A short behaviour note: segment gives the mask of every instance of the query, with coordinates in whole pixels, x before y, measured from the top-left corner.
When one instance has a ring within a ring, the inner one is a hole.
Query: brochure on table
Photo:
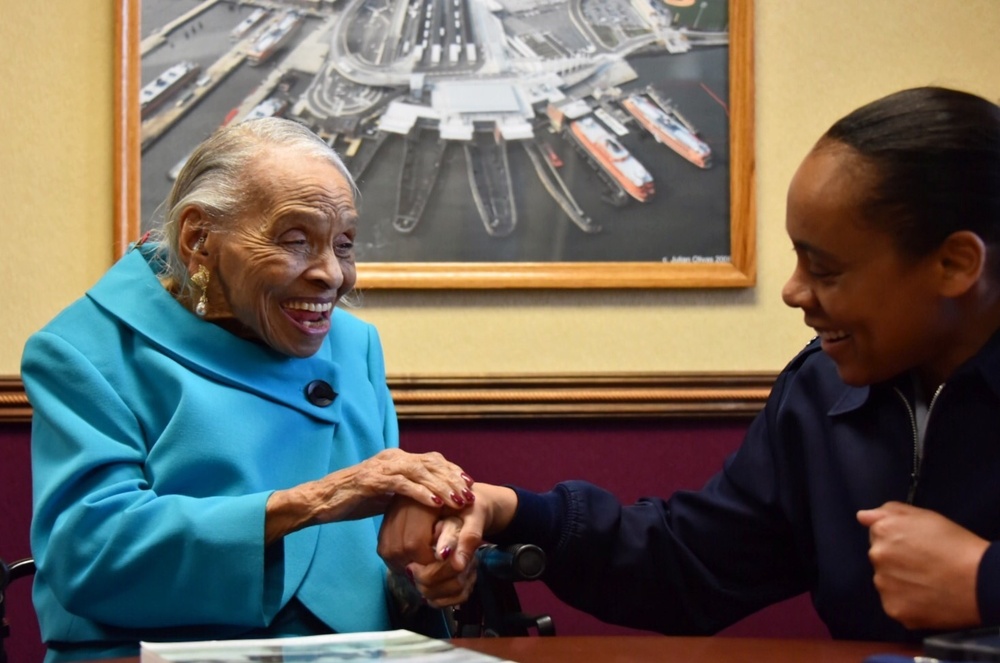
[[[332,663],[344,661],[369,661],[390,659],[404,663],[499,663],[502,659],[452,645],[449,641],[434,639],[406,630],[267,639],[182,642],[141,642],[141,663]]]

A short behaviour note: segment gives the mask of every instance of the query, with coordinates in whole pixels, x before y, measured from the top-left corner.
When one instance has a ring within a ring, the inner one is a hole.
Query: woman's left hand
[[[308,526],[338,521],[363,518],[382,513],[394,495],[404,496],[428,507],[450,506],[459,510],[476,499],[470,488],[474,482],[459,466],[448,461],[438,452],[414,454],[397,449],[388,449],[353,466],[331,473],[320,479],[302,484],[293,488],[273,493],[267,504],[265,527],[265,541],[269,543],[289,533]]]
[[[330,480],[340,484],[340,490],[348,489],[356,493],[356,497],[362,501],[374,500],[377,504],[376,510],[366,515],[383,512],[390,498],[396,495],[408,497],[426,506],[433,507],[449,506],[460,509],[473,502],[475,497],[471,489],[473,481],[459,466],[449,461],[438,452],[414,454],[397,449],[388,449],[352,467],[330,475],[322,481]]]

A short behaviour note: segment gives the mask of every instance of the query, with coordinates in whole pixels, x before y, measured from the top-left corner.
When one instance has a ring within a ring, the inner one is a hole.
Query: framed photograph
[[[359,286],[363,288],[678,288],[749,287],[755,283],[752,1],[744,0],[154,0],[118,0],[116,238],[118,252],[160,221],[161,203],[190,151],[220,125],[264,115],[281,115],[306,124],[339,152],[360,187]]]

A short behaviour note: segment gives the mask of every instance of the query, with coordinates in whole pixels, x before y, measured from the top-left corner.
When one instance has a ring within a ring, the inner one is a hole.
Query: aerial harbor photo
[[[729,22],[727,0],[143,0],[141,20],[141,209],[143,230],[162,221],[160,206],[191,150],[219,126],[273,114],[304,123],[338,152],[360,187],[358,260],[369,262],[728,262],[730,247]]]

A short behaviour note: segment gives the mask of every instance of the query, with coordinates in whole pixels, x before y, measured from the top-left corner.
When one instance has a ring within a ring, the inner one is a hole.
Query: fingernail
[[[434,503],[438,505],[443,505],[443,499],[436,495],[432,495],[431,498]]]
[[[458,506],[464,506],[465,502],[455,493],[453,491],[450,495],[451,500]]]
[[[446,560],[451,556],[452,550],[450,546],[447,546],[441,550],[440,554],[441,560]]]
[[[412,584],[414,581],[414,575],[411,569],[407,568],[406,567],[405,572],[405,573],[407,577],[410,581]]]
[[[462,474],[461,472],[461,477],[470,487],[474,484],[474,480],[467,474],[463,472]]]
[[[462,492],[462,496],[464,497],[467,502],[471,503],[475,501],[475,496],[472,491],[468,489],[464,489]]]

